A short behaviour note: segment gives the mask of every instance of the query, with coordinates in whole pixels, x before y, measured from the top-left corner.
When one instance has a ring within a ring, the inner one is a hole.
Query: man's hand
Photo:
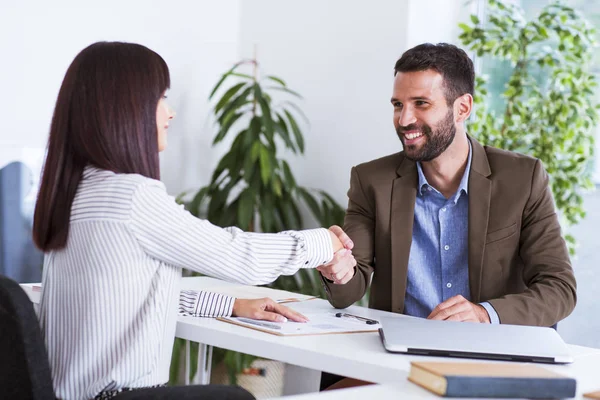
[[[354,245],[352,241],[346,233],[342,229],[342,228],[336,225],[334,225],[329,228],[329,232],[331,237],[334,251],[336,253],[343,248],[350,250],[352,249]]]
[[[282,305],[277,303],[270,298],[252,299],[238,299],[236,298],[234,303],[232,316],[244,317],[254,319],[264,320],[276,322],[284,322],[288,319],[297,322],[306,322],[309,320],[305,316]]]
[[[346,249],[342,249],[335,253],[333,260],[329,264],[317,267],[316,269],[327,279],[337,284],[345,284],[354,276],[356,263],[351,251]]]
[[[439,304],[426,319],[439,320],[486,323],[490,323],[490,319],[488,314],[484,307],[478,304],[471,303],[462,296],[461,295],[457,295]]]

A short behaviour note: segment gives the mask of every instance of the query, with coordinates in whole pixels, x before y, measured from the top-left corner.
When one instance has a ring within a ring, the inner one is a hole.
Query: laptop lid
[[[392,352],[420,355],[459,357],[546,363],[572,363],[573,359],[565,343],[555,330],[551,328],[510,325],[496,325],[449,321],[441,321],[402,316],[396,317],[384,317],[380,319],[381,327],[379,331],[385,349]]]

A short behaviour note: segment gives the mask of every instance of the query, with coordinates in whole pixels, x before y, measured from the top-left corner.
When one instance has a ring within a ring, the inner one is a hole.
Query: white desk
[[[403,381],[403,383],[399,383],[395,385],[380,385],[380,384],[344,389],[316,393],[288,396],[277,398],[281,400],[369,400],[392,399],[409,399],[413,400],[430,399],[440,399],[440,397],[431,393],[408,381]]]
[[[292,337],[280,337],[211,319],[188,317],[179,317],[176,332],[177,337],[207,345],[229,349],[284,362],[294,366],[285,385],[284,394],[296,394],[316,391],[319,385],[320,371],[324,371],[382,384],[386,384],[384,388],[362,389],[375,391],[399,390],[403,393],[408,390],[413,394],[429,397],[428,392],[409,383],[406,379],[411,361],[424,360],[430,361],[443,360],[448,361],[448,358],[403,355],[389,353],[384,350],[377,333],[369,333]],[[600,389],[600,349],[569,345],[576,362],[569,365],[540,365],[557,372],[574,377],[578,380],[578,394]],[[183,289],[208,289],[212,286],[223,286],[224,282],[208,278],[183,278]],[[294,308],[300,311],[304,309],[332,308],[327,301],[318,299],[294,304]],[[348,312],[375,319],[392,313],[352,306]],[[456,358],[452,361],[468,362],[473,360]],[[200,381],[207,382],[206,377],[201,377]]]
[[[280,337],[208,318],[178,317],[176,336],[184,339],[201,343],[204,350],[209,354],[211,345],[288,363],[291,367],[286,373],[285,394],[313,393],[319,388],[320,370],[383,384],[351,389],[289,397],[285,400],[327,400],[378,399],[405,397],[415,399],[438,399],[440,398],[406,380],[411,361],[422,360],[433,361],[450,359],[442,358],[403,355],[389,353],[384,350],[377,333],[369,333],[292,337]],[[577,379],[577,397],[581,399],[582,393],[600,389],[600,349],[568,345],[576,361],[569,365],[540,365],[551,370]],[[212,286],[223,286],[228,284],[208,277],[196,278],[184,278],[182,288],[187,289],[208,289]],[[353,306],[349,308],[351,313],[376,319],[390,313]],[[312,300],[296,304],[295,308],[301,311],[303,307],[316,308],[332,308],[326,300]],[[32,290],[31,286],[21,285],[35,304],[39,302],[40,292]],[[200,381],[207,382],[209,371],[200,372]],[[473,360],[455,358],[451,360],[466,362]]]

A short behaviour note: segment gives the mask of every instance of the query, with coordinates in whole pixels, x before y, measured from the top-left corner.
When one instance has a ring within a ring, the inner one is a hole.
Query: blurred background
[[[0,272],[22,282],[41,280],[41,255],[32,245],[30,239],[31,220],[52,112],[60,84],[68,66],[78,52],[91,43],[103,40],[137,42],[159,53],[170,67],[172,83],[168,101],[178,114],[169,131],[169,147],[161,156],[161,176],[169,192],[174,195],[206,186],[217,163],[231,144],[232,136],[213,148],[212,141],[217,131],[208,96],[221,75],[239,60],[257,57],[261,73],[275,75],[284,79],[289,87],[301,94],[303,99],[297,102],[311,123],[302,125],[306,147],[303,157],[282,151],[300,185],[325,190],[345,208],[351,166],[401,150],[401,146],[392,125],[391,95],[394,63],[406,49],[423,42],[448,42],[461,45],[459,23],[472,21],[470,15],[486,16],[487,0],[362,0],[222,0],[218,1],[186,0],[171,2],[144,0],[105,0],[101,2],[56,0],[51,2],[0,0],[0,80],[3,93],[0,97],[2,122],[0,136]],[[579,242],[573,261],[579,285],[579,301],[575,312],[559,325],[559,332],[568,343],[600,347],[600,303],[596,295],[600,290],[600,271],[596,227],[600,225],[600,194],[586,189],[584,196],[585,219],[570,230]],[[479,75],[489,75],[490,107],[501,109],[504,85],[511,72],[511,64],[471,53]],[[565,3],[583,12],[590,23],[600,29],[600,3],[596,0],[570,0]],[[509,3],[521,6],[527,16],[535,17],[549,0],[516,0]],[[591,165],[595,185],[600,182],[600,163],[593,159]],[[303,208],[306,228],[316,226],[317,221]],[[596,75],[600,71],[600,52],[596,51],[592,68]]]

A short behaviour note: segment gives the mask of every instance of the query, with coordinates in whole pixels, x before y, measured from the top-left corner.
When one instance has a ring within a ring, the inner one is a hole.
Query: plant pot
[[[285,364],[278,361],[260,359],[254,361],[249,369],[237,375],[237,384],[252,393],[258,399],[277,397],[282,396],[285,370]],[[211,384],[230,384],[229,377],[224,364],[221,363],[212,370],[210,381]]]

